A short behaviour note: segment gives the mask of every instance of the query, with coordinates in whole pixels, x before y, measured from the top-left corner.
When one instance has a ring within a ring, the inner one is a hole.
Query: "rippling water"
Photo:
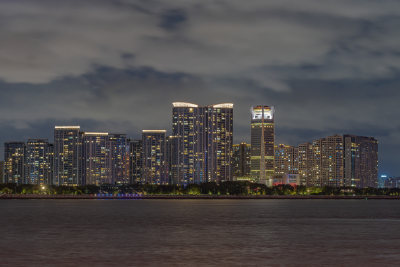
[[[0,200],[0,266],[203,266],[322,266],[399,266],[400,256],[400,201],[391,200],[175,200]]]

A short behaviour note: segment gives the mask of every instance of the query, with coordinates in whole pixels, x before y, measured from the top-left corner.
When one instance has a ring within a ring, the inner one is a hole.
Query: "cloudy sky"
[[[260,104],[276,106],[276,133],[278,142],[294,145],[328,135],[347,133],[377,137],[380,143],[380,173],[400,176],[400,113],[399,109],[400,95],[400,0],[229,0],[223,1],[159,0],[59,0],[1,0],[0,8],[0,142],[41,137],[52,139],[54,124],[78,124],[86,131],[102,130],[125,133],[138,139],[141,129],[171,129],[171,101],[188,101],[204,105],[225,102],[234,102],[234,136],[236,142],[249,141],[249,106]]]

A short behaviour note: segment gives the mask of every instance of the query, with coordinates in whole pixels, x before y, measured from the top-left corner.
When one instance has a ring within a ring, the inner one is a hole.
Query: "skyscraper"
[[[244,142],[241,142],[243,143],[233,145],[233,155],[232,159],[233,175],[235,178],[240,177],[245,177],[250,175],[250,167],[251,149],[251,145]]]
[[[298,149],[299,148],[288,145],[282,144],[280,144],[275,146],[275,176],[279,176],[282,177],[289,174],[297,174],[298,172]]]
[[[195,104],[182,102],[173,102],[173,118],[172,131],[174,136],[171,140],[171,147],[176,149],[171,155],[171,175],[173,181],[181,184],[200,183],[210,181],[224,181],[232,179],[231,163],[233,136],[233,104],[228,103],[201,107]]]
[[[83,132],[82,135],[82,176],[83,184],[90,185],[112,184],[112,154],[110,150],[111,146],[109,141],[109,137],[108,133],[98,132]]]
[[[143,172],[142,175],[144,183],[157,184],[169,184],[168,173],[168,165],[166,161],[166,130],[142,130],[143,155],[142,162],[143,169],[142,167]]]
[[[179,151],[179,147],[180,143],[183,139],[178,136],[169,136],[167,139],[166,160],[168,163],[169,177],[170,183],[176,185],[181,184],[185,184],[185,180],[178,178],[182,176],[182,166],[182,162],[182,158],[178,151]]]
[[[207,127],[206,134],[207,132],[207,167],[208,181],[214,181],[218,182],[223,181],[228,181],[232,180],[232,167],[231,169],[232,159],[233,133],[233,103],[224,103],[222,104],[213,105],[208,107],[206,115]]]
[[[74,186],[82,184],[82,152],[80,130],[80,126],[55,126],[54,133],[54,185],[65,185]]]
[[[54,183],[54,177],[55,165],[54,148],[54,144],[50,143],[48,145],[48,158],[50,165],[50,176],[48,180],[48,184],[51,185],[55,184]]]
[[[191,103],[177,102],[173,102],[172,132],[174,137],[171,140],[170,148],[172,149],[171,154],[171,175],[174,183],[181,184],[200,183],[206,180],[206,142],[206,117],[205,108],[199,106]]]
[[[297,166],[300,179],[302,185],[320,187],[326,186],[337,187],[343,187],[343,186],[360,188],[369,187],[377,187],[378,169],[378,141],[372,137],[368,137],[352,135],[334,135],[314,140],[312,143],[305,143],[298,146]]]
[[[275,138],[274,129],[274,107],[258,105],[258,106],[252,107],[251,112],[251,176],[261,183],[265,183],[268,185],[272,185],[272,181],[274,174],[274,142]]]
[[[343,136],[339,135],[334,135],[321,139],[321,175],[321,179],[320,186],[325,185],[335,187],[340,187],[344,186],[344,141]]]
[[[4,145],[4,160],[5,158],[4,167],[4,179],[6,183],[26,184],[25,175],[25,142],[6,142]]]
[[[111,161],[112,183],[123,184],[130,184],[129,159],[129,142],[125,134],[110,134],[109,137],[110,146],[111,154]]]
[[[313,155],[312,152],[312,144],[310,143],[303,143],[298,146],[298,171],[300,178],[300,184],[303,185],[308,186],[312,186],[311,181],[310,183],[311,177],[311,171]]]
[[[52,175],[52,162],[53,158],[51,154],[52,152],[52,148],[49,143],[47,139],[28,139],[26,146],[25,158],[25,162],[26,184],[38,184],[42,185],[51,183]]]
[[[143,182],[142,177],[142,160],[143,154],[142,147],[143,145],[142,140],[130,140],[130,178],[131,184]]]
[[[400,177],[387,177],[384,181],[383,186],[381,187],[386,188],[400,188]]]
[[[344,143],[344,182],[346,186],[359,187],[378,187],[378,141],[372,137],[349,135],[343,135]]]

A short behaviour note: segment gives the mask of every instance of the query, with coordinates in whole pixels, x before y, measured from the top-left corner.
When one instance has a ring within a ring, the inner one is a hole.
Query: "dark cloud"
[[[168,10],[161,15],[161,21],[160,26],[165,29],[171,31],[171,30],[175,30],[186,21],[187,18],[185,13],[181,10],[177,9],[171,9],[173,10]]]
[[[80,124],[84,130],[99,130],[123,132],[137,138],[143,128],[171,128],[171,101],[188,101],[204,105],[232,101],[235,105],[235,141],[249,141],[249,111],[252,104],[276,105],[276,132],[278,141],[295,145],[323,136],[338,133],[347,133],[375,136],[380,140],[380,171],[395,175],[400,175],[396,151],[400,149],[400,130],[398,104],[400,97],[400,37],[397,33],[400,25],[400,5],[399,1],[351,0],[306,0],[204,1],[179,0],[169,1],[100,0],[70,1],[31,0],[27,1],[0,1],[0,32],[1,36],[0,71],[0,142],[37,137],[52,138],[52,129],[55,124]]]

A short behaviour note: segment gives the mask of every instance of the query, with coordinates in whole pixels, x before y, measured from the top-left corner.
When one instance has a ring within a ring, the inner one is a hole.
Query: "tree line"
[[[121,194],[166,195],[236,195],[240,196],[259,195],[377,195],[400,196],[400,188],[370,188],[332,187],[310,187],[302,186],[280,185],[269,187],[263,184],[258,184],[245,181],[228,181],[219,183],[211,182],[198,184],[180,185],[133,184],[129,185],[118,185],[106,184],[99,186],[94,185],[78,186],[53,186],[6,184],[0,184],[0,194],[65,194],[72,195],[95,194],[109,194],[116,195]]]

